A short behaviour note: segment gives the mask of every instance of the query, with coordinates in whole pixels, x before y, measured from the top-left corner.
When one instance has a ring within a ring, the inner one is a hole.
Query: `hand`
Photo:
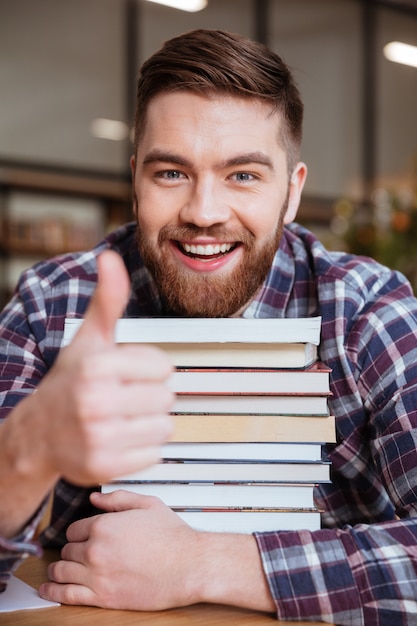
[[[159,446],[171,435],[172,425],[167,413],[173,401],[173,394],[163,383],[172,370],[166,355],[154,348],[137,345],[115,346],[114,331],[117,319],[122,315],[129,293],[129,280],[123,262],[117,254],[107,251],[98,258],[99,281],[83,324],[71,344],[62,351],[50,371],[31,398],[32,429],[37,433],[37,457],[44,459],[46,468],[77,484],[86,485],[108,480],[118,475],[141,469],[159,460]]]
[[[91,503],[107,513],[75,522],[67,529],[68,542],[61,552],[62,560],[49,565],[48,574],[52,582],[44,583],[39,590],[41,597],[65,604],[93,605],[106,608],[140,610],[160,610],[202,602],[215,602],[270,612],[274,612],[275,608],[263,570],[254,536],[239,534],[198,532],[192,529],[164,504],[159,499],[119,490],[108,494],[91,493]]]
[[[61,553],[62,560],[49,565],[48,574],[52,582],[43,584],[39,591],[42,597],[65,604],[91,605],[107,608],[139,610],[156,610],[189,604],[198,601],[190,586],[194,565],[185,558],[188,553],[192,553],[196,533],[172,511],[156,498],[135,494],[125,491],[117,491],[106,495],[96,492],[91,495],[92,504],[109,512],[75,522],[67,530],[68,541]]]

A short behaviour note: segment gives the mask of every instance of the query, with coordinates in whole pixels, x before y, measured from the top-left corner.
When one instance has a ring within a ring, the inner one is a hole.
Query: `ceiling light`
[[[147,0],[149,1],[181,10],[191,12],[195,12],[199,11],[203,9],[207,6],[208,0]]]
[[[97,118],[91,123],[90,130],[92,135],[98,138],[116,141],[121,141],[127,138],[129,134],[129,130],[128,125],[121,121],[102,118]]]
[[[412,45],[394,41],[386,44],[383,50],[385,56],[388,60],[399,63],[415,67],[417,67],[417,47]]]

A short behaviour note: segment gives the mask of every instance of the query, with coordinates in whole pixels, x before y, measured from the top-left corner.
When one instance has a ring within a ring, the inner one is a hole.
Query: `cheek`
[[[275,233],[279,223],[280,212],[276,209],[275,211],[269,211],[261,210],[246,217],[246,219],[242,222],[245,228],[254,236],[257,241],[269,240]]]
[[[253,225],[256,229],[256,237],[268,240],[272,237],[274,237],[278,229],[282,227],[282,220],[287,210],[288,202],[288,198],[284,189],[272,189],[269,193],[264,196],[262,204],[258,208],[259,210]]]
[[[242,225],[258,240],[268,240],[275,235],[277,229],[280,224],[281,216],[287,205],[285,192],[277,184],[269,186],[268,190],[263,189],[261,193],[253,195],[247,203],[236,203],[236,213]]]
[[[139,226],[144,234],[153,239],[157,238],[158,234],[162,228],[168,225],[176,224],[178,217],[178,204],[176,196],[154,188],[144,185],[140,192],[137,193],[136,215]]]
[[[162,226],[157,221],[155,218],[155,212],[151,213],[138,209],[137,219],[138,227],[143,235],[149,242],[153,242],[157,241],[158,235]]]
[[[138,226],[143,234],[152,239],[156,236],[163,225],[163,212],[159,208],[156,202],[147,193],[142,191],[141,193],[136,195],[136,200],[135,213],[138,224]]]

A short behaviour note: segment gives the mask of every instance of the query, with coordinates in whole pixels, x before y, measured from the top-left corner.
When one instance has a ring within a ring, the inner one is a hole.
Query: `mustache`
[[[184,241],[191,240],[198,237],[206,237],[215,239],[219,241],[234,242],[250,245],[254,242],[255,236],[249,231],[225,229],[223,226],[215,225],[203,228],[192,225],[179,227],[167,225],[160,230],[158,237],[159,244],[169,240]]]

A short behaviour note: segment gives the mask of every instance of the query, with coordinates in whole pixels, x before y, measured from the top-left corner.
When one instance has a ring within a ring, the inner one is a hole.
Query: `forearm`
[[[52,480],[46,477],[40,461],[41,457],[40,452],[36,444],[34,435],[28,442],[27,432],[24,427],[27,407],[26,402],[22,402],[0,426],[0,474],[2,478],[0,482],[0,501],[3,505],[0,509],[0,591],[5,588],[10,576],[22,560],[30,554],[40,554],[40,548],[36,543],[32,543],[32,539],[38,526],[46,504],[45,497],[51,487]]]
[[[0,483],[0,501],[8,505],[0,507],[0,535],[10,538],[19,534],[23,528],[38,510],[59,477],[45,462],[45,445],[43,441],[41,432],[36,425],[34,406],[36,402],[33,397],[28,397],[20,402],[0,426],[0,475],[2,479]]]

